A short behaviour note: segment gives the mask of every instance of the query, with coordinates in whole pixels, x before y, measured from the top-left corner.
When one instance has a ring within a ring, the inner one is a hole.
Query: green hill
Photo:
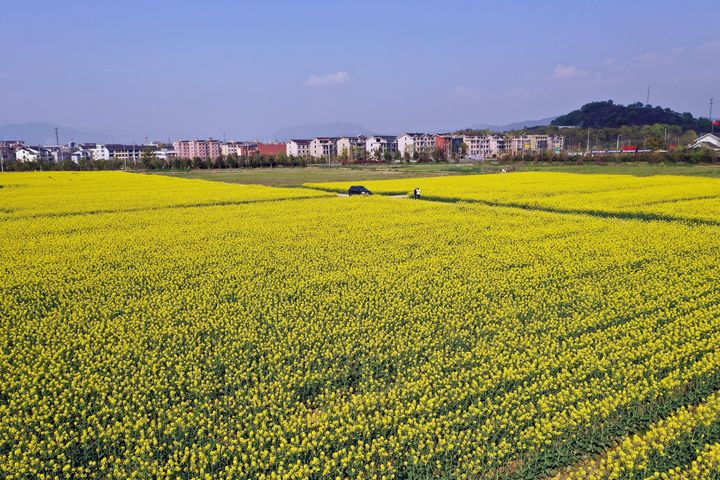
[[[579,109],[557,118],[550,123],[555,126],[577,126],[583,128],[617,128],[625,126],[638,126],[660,124],[678,126],[685,130],[709,131],[711,126],[710,121],[704,118],[695,118],[690,112],[680,113],[667,108],[656,106],[645,105],[638,102],[626,106],[614,103],[613,100],[592,102],[584,105]]]

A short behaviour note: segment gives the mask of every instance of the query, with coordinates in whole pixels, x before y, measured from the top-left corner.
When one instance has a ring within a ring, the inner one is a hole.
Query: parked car
[[[372,192],[365,187],[363,186],[358,185],[354,186],[351,186],[348,191],[348,195],[350,196],[355,195],[372,195]]]

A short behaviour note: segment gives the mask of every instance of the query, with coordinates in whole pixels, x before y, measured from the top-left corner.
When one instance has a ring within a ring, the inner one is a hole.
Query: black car
[[[348,191],[348,195],[350,196],[355,195],[372,195],[372,192],[365,187],[363,186],[355,185],[357,186],[351,186]]]

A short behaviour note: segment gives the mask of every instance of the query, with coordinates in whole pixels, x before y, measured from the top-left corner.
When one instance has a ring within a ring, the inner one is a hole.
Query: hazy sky
[[[475,123],[501,123],[546,117],[568,112],[588,101],[610,99],[623,103],[645,100],[647,84],[651,84],[651,103],[707,117],[709,97],[714,96],[720,112],[720,30],[717,22],[718,0],[492,1],[256,1],[3,0],[0,9],[0,124],[40,121],[105,132],[140,132],[153,138],[204,137],[252,138],[304,122],[352,121],[374,131],[431,130],[459,128]]]

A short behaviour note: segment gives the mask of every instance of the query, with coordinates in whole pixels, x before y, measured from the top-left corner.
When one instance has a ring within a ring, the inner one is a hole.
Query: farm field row
[[[637,177],[624,175],[588,175],[565,173],[535,172],[520,172],[508,174],[406,179],[363,182],[373,192],[389,194],[409,193],[416,187],[420,187],[424,198],[454,201],[460,200],[481,202],[493,205],[502,205],[565,212],[604,214],[646,218],[686,219],[695,221],[720,222],[720,180],[713,178],[670,176]],[[331,183],[310,183],[305,186],[328,191],[345,191],[352,183],[335,182]]]
[[[302,198],[324,196],[329,194],[307,189],[291,189],[275,188],[259,185],[230,185],[222,183],[209,183],[199,180],[186,180],[181,182],[164,176],[142,175],[120,172],[39,172],[35,173],[4,173],[0,181],[0,220],[14,217],[101,213],[200,205],[217,205],[292,198]]]
[[[0,219],[0,475],[7,478],[188,477],[281,478],[545,478],[604,478],[602,471],[619,478],[692,478],[690,471],[717,472],[720,312],[719,227],[713,225],[601,217],[488,206],[478,203],[420,202],[376,196],[296,198],[312,190],[238,186],[167,178],[154,190],[131,174],[115,173],[101,177],[53,173],[0,178],[0,197],[13,208]],[[536,177],[537,197],[553,198],[554,192]],[[109,191],[137,202],[132,212]],[[513,180],[514,174],[492,176],[492,181]],[[457,176],[455,188],[473,189]],[[202,203],[203,194],[220,205]],[[684,189],[671,181],[668,190]]]
[[[496,173],[504,169],[510,169],[516,171],[559,172],[585,174],[647,176],[665,175],[680,176],[720,177],[720,165],[654,164],[638,162],[603,164],[581,164],[557,162],[539,163],[509,163],[491,162],[464,164],[389,164],[321,165],[301,167],[171,170],[152,171],[153,174],[165,175],[176,178],[199,179],[242,184],[259,184],[280,187],[298,187],[308,183],[341,182],[365,182],[373,180]]]

